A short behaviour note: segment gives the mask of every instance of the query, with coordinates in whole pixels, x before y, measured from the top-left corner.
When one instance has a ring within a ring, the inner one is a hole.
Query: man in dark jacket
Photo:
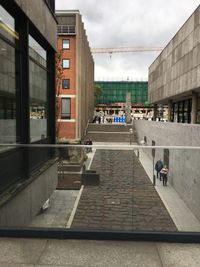
[[[157,173],[157,178],[158,180],[158,175],[161,181],[161,171],[163,167],[163,163],[161,159],[157,161],[155,165],[155,169]]]

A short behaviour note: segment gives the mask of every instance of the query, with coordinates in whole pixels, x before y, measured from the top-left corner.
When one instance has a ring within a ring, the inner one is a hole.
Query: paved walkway
[[[142,166],[132,150],[96,150],[96,151],[91,168],[97,171],[100,175],[101,182],[99,186],[85,186],[77,208],[74,220],[72,224],[72,228],[85,229],[124,230],[134,230],[175,231],[176,228],[160,198],[157,193]]]
[[[54,267],[200,267],[200,244],[177,244],[145,242],[115,241],[70,240],[58,240],[36,239],[1,238],[0,241],[0,267],[45,267],[49,266]]]
[[[173,187],[172,188],[168,182],[168,187],[163,187],[162,182],[157,179],[156,180],[156,184],[155,188],[166,207],[177,228],[180,231],[193,231],[200,232],[200,223],[199,221],[190,210],[185,203],[180,197]],[[152,159],[145,153],[141,150],[140,149],[139,157],[140,161],[142,164],[151,181],[153,180],[153,168]]]

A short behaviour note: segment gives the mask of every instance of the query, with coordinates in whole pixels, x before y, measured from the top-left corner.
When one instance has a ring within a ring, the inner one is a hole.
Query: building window
[[[47,72],[46,68],[47,62],[47,57],[46,52],[33,37],[29,35],[29,65],[30,87],[30,138],[31,142],[37,141],[47,137]]]
[[[14,18],[0,5],[0,143],[15,143],[20,138],[17,138],[17,118],[16,114],[17,108],[19,111],[19,104],[17,100],[17,91],[19,90],[17,82],[18,78],[18,67],[17,63],[18,55],[18,45],[19,35],[16,29],[16,22]]]
[[[68,59],[63,59],[63,68],[70,68],[70,60]]]
[[[61,101],[62,101],[61,106],[61,118],[64,119],[70,119],[71,117],[71,99],[69,98],[62,98]]]
[[[62,82],[62,88],[65,89],[69,89],[70,87],[70,80],[68,79],[63,79]]]
[[[62,42],[62,48],[65,49],[69,49],[70,47],[70,40],[66,39],[63,39]]]

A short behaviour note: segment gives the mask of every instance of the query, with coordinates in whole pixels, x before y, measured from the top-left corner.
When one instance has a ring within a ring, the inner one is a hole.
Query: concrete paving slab
[[[23,266],[23,264],[34,264],[38,263],[38,261],[41,255],[45,248],[46,242],[46,240],[26,239],[11,239],[7,238],[5,239],[0,239],[0,266],[5,266],[2,264],[16,264],[12,266],[17,266],[17,263],[19,266]]]
[[[162,263],[164,267],[199,267],[200,265],[200,244],[176,244],[158,243],[157,246],[158,250]]]
[[[65,228],[69,219],[75,203],[77,197],[79,192],[79,190],[55,190],[50,199],[50,206],[47,210],[42,213],[38,214],[29,225],[31,227],[58,227]]]
[[[162,266],[155,244],[146,242],[138,242],[104,241],[68,240],[61,241],[50,240],[47,245],[45,251],[38,264],[42,264],[60,266],[64,265],[69,266],[83,266],[92,267],[96,266],[101,267],[110,266],[108,267],[125,266],[132,266],[130,267],[139,266],[157,266],[155,267]]]

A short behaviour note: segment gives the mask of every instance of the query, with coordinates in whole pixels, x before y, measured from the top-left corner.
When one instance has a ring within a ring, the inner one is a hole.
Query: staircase
[[[87,130],[86,139],[89,138],[94,142],[126,142],[130,143],[130,137],[131,139],[131,143],[136,142],[135,133],[135,131],[133,125],[113,124],[94,124],[90,123]],[[130,132],[131,127],[133,129],[133,133],[131,135]]]

